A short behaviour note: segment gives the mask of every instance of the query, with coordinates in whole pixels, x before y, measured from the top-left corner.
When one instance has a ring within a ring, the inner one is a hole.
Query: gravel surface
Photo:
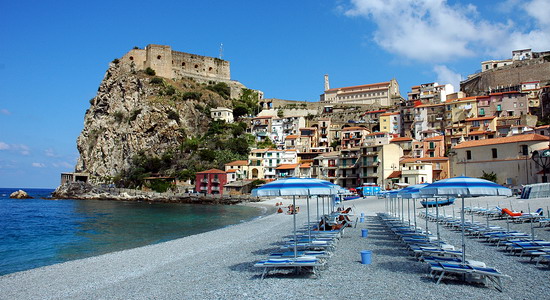
[[[271,214],[245,223],[168,242],[94,257],[7,275],[0,277],[0,299],[165,299],[169,298],[188,299],[304,299],[325,299],[365,297],[369,299],[442,299],[486,299],[493,296],[502,299],[539,299],[548,297],[550,288],[550,268],[537,267],[527,259],[509,255],[495,247],[471,238],[467,238],[467,252],[471,254],[471,259],[482,261],[513,277],[504,281],[505,291],[501,293],[492,288],[447,280],[437,286],[428,275],[428,266],[413,259],[397,240],[388,232],[375,215],[385,209],[384,200],[370,197],[366,199],[346,201],[345,206],[353,206],[357,215],[363,212],[368,215],[364,223],[358,223],[356,228],[347,228],[326,268],[319,272],[320,278],[307,274],[286,274],[282,272],[271,272],[264,280],[260,280],[261,270],[253,267],[255,262],[278,250],[280,241],[292,234],[293,227],[292,216],[284,214]],[[549,199],[520,201],[514,198],[514,209],[519,210],[529,201],[532,210],[549,205]],[[441,228],[442,237],[455,246],[460,246],[460,233]],[[372,250],[372,265],[361,265],[360,250]],[[302,209],[297,216],[298,224],[303,224],[307,219],[305,200],[299,200],[298,204]],[[550,241],[550,230],[537,228],[537,236]],[[473,201],[500,201],[502,206],[512,198],[480,198]],[[511,228],[530,232],[529,224],[513,224]],[[276,200],[267,200],[262,204],[272,209]],[[363,228],[370,230],[367,238],[360,237]],[[435,227],[435,223],[430,223],[430,230]],[[290,200],[283,200],[286,206]]]

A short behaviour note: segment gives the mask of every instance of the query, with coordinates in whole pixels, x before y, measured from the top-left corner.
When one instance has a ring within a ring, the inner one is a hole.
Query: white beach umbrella
[[[293,196],[293,203],[294,209],[293,213],[294,231],[294,239],[295,243],[294,248],[294,255],[297,256],[297,245],[296,222],[296,214],[295,210],[296,206],[295,200],[297,196],[307,196],[308,214],[308,231],[310,228],[310,219],[309,198],[313,195],[335,195],[338,191],[338,186],[330,182],[312,178],[287,178],[274,181],[252,190],[252,196]],[[309,230],[309,239],[311,240],[311,232]]]
[[[462,261],[465,262],[465,253],[464,202],[465,197],[497,195],[510,196],[512,193],[510,189],[502,186],[490,181],[482,179],[463,176],[451,178],[438,181],[420,189],[420,194],[428,196],[448,196],[461,197],[462,201],[461,213],[462,233]]]

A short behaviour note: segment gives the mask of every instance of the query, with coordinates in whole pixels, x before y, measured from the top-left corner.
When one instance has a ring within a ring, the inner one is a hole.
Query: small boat
[[[455,198],[448,198],[450,199],[445,199],[437,200],[437,205],[435,200],[429,200],[431,201],[425,200],[420,201],[420,204],[424,207],[447,206],[446,205],[454,204]]]

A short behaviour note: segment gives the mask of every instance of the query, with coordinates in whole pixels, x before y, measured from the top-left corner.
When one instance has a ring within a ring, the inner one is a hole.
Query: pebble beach
[[[333,299],[342,297],[352,299],[363,297],[370,299],[483,299],[494,297],[501,299],[546,299],[550,288],[550,267],[546,264],[537,266],[527,258],[512,255],[499,248],[474,238],[466,238],[466,251],[470,259],[483,262],[512,278],[503,280],[504,291],[500,292],[493,288],[454,280],[446,280],[436,285],[430,276],[427,265],[416,260],[382,224],[376,213],[385,211],[385,200],[373,197],[343,202],[345,207],[351,206],[356,219],[363,212],[366,216],[364,222],[358,222],[356,227],[346,229],[326,267],[316,276],[272,271],[265,279],[261,279],[261,270],[253,265],[271,253],[280,251],[280,242],[293,234],[293,215],[275,213],[277,200],[270,199],[247,205],[259,205],[267,208],[268,213],[251,221],[208,232],[162,243],[59,264],[7,275],[0,277],[0,299],[255,299]],[[546,210],[550,203],[550,199],[523,199],[496,197],[466,199],[466,205],[512,207],[514,210],[533,211],[540,207]],[[440,226],[441,238],[459,249],[461,244],[460,231],[453,231]],[[298,199],[297,204],[301,208],[296,217],[300,226],[308,220],[305,199]],[[550,242],[550,227],[535,228],[536,237]],[[372,263],[368,265],[361,264],[360,250],[372,250]],[[510,229],[531,233],[530,223],[517,224],[512,222]],[[454,205],[445,207],[445,214],[449,215],[461,208],[458,198]],[[504,220],[490,220],[491,224],[507,227]],[[315,201],[311,201],[311,217],[316,216]],[[368,238],[361,237],[361,229],[368,229]],[[417,218],[417,225],[424,227],[424,219]],[[429,223],[429,230],[435,232],[435,223]],[[475,215],[475,220],[485,222],[484,218]],[[283,199],[284,206],[292,202],[288,199]]]

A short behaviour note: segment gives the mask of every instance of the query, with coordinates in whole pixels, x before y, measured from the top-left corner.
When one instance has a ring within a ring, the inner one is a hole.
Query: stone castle
[[[185,77],[190,77],[202,80],[225,81],[230,81],[230,62],[217,58],[204,56],[182,52],[172,50],[170,46],[149,44],[143,49],[132,49],[122,57],[121,62],[126,66],[132,66],[140,71],[149,68],[154,70],[157,76],[173,79],[179,79]]]

